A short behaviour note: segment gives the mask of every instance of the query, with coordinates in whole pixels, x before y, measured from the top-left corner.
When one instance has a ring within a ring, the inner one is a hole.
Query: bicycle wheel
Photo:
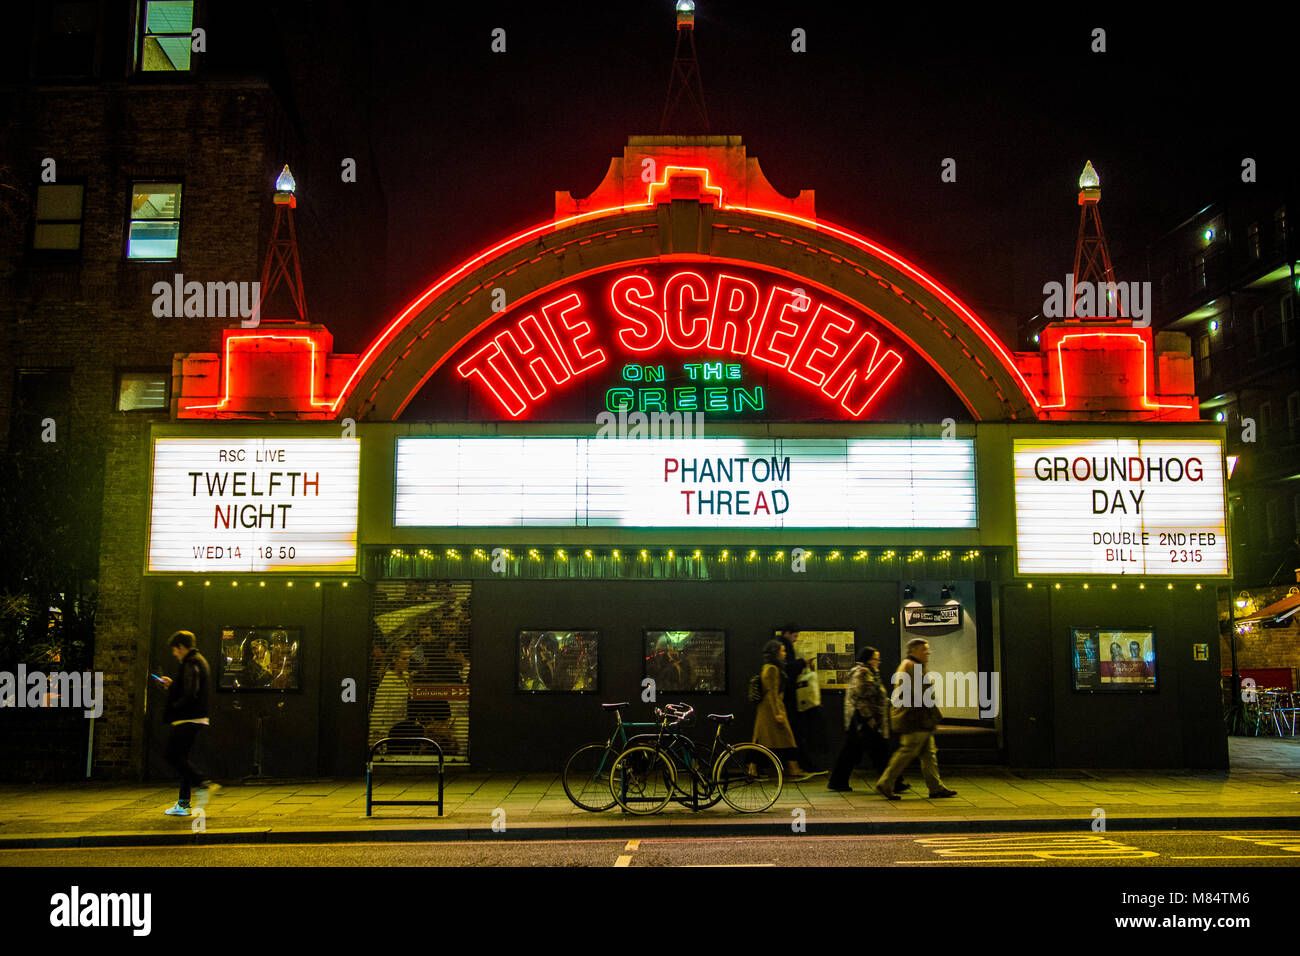
[[[567,796],[579,808],[592,812],[600,812],[615,806],[609,783],[609,775],[614,759],[614,752],[605,744],[588,744],[573,752],[566,762],[562,776],[562,783]]]
[[[673,797],[675,784],[675,773],[673,765],[665,753],[648,746],[636,746],[625,750],[614,760],[609,780],[610,795],[628,812],[639,814],[651,814],[662,810]]]
[[[740,812],[761,812],[770,808],[780,796],[783,786],[783,777],[780,761],[770,750],[757,744],[746,743],[731,747],[720,756],[713,770],[713,776],[722,797],[732,808]]]

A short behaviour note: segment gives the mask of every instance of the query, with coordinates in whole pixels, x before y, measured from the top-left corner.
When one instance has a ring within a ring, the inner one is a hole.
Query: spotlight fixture
[[[950,600],[955,590],[955,586],[951,584],[945,584],[941,589],[941,596],[943,600]]]
[[[915,593],[915,589],[913,585],[909,584],[903,588],[903,595],[905,600],[913,600]]]

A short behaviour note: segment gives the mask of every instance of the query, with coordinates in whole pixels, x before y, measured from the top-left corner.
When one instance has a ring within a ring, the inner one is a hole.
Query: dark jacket
[[[784,675],[785,679],[781,691],[788,714],[798,714],[797,701],[797,691],[798,679],[807,666],[806,662],[802,659],[797,657],[794,644],[782,636],[779,641],[785,646],[787,655],[785,663]]]
[[[935,683],[934,675],[909,654],[900,664],[895,674],[906,673],[910,682],[900,685],[896,680],[891,695],[890,725],[893,731],[899,734],[923,732],[933,732],[939,725],[942,715],[937,706],[924,706],[924,686]],[[913,678],[917,667],[922,669],[924,685],[917,686]]]
[[[166,723],[209,717],[210,666],[196,649],[192,649],[180,662],[177,675],[170,686],[164,711],[164,719]]]

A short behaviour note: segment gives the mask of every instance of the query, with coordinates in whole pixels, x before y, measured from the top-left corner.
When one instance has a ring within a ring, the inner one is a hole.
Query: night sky
[[[958,16],[926,8],[910,20],[890,20],[871,4],[808,3],[788,4],[698,0],[696,38],[713,134],[740,134],[776,189],[815,188],[819,215],[876,239],[930,271],[1014,339],[1014,323],[1041,311],[1043,282],[1063,279],[1071,264],[1078,220],[1077,177],[1090,158],[1103,180],[1102,216],[1120,280],[1143,279],[1144,247],[1203,207],[1240,189],[1281,191],[1297,165],[1284,150],[1295,122],[1286,67],[1292,58],[1286,33],[1256,16],[1239,24],[1210,21],[1189,9],[1174,19],[1148,20],[1077,4],[1030,16],[1005,14],[985,5]],[[338,351],[359,351],[393,313],[449,268],[501,237],[552,216],[554,190],[592,191],[629,134],[658,133],[674,46],[672,0],[633,0],[610,3],[488,3],[334,7],[308,3],[316,62],[330,64],[331,77],[296,81],[293,95],[308,127],[346,110],[368,112],[376,167],[387,197],[387,230],[363,241],[386,241],[386,275],[362,274],[328,246],[307,255],[306,278],[314,316],[332,327]],[[1240,184],[1241,158],[1258,160],[1259,183]],[[490,52],[492,28],[507,29],[507,53]],[[1107,53],[1091,53],[1091,29],[1106,28]],[[957,159],[957,183],[939,181],[944,157]],[[807,53],[791,52],[791,30],[806,30]],[[378,303],[341,314],[327,306],[332,301]]]

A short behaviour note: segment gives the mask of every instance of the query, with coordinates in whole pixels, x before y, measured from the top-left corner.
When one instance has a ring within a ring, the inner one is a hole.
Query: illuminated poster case
[[[355,573],[357,569],[357,531],[360,443],[357,438],[225,438],[219,439],[159,438],[154,441],[147,572],[159,573],[262,572],[319,573]]]
[[[1017,573],[1225,577],[1230,573],[1225,511],[1225,481],[1222,446],[1219,440],[1147,439],[1015,439],[1013,444],[1016,523]]]
[[[975,528],[978,522],[974,441],[967,439],[616,439],[529,437],[493,438],[409,438],[396,440],[395,525],[405,527],[852,528]]]

